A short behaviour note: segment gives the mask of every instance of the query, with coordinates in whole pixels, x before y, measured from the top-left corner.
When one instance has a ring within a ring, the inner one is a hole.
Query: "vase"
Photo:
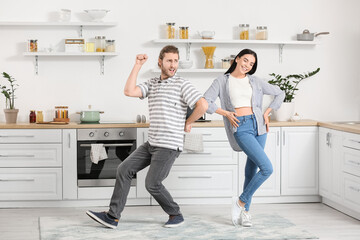
[[[19,110],[20,109],[4,109],[5,116],[6,122],[7,123],[16,123],[17,121],[17,117]]]
[[[275,115],[275,119],[278,121],[289,121],[293,115],[294,113],[294,106],[295,106],[293,102],[283,102],[281,106],[278,110],[274,111]]]

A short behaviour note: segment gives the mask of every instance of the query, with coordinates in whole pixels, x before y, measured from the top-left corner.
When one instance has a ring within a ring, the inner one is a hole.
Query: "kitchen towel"
[[[90,158],[93,163],[98,164],[99,161],[108,158],[104,145],[105,144],[91,144]]]
[[[199,153],[204,151],[203,148],[203,136],[202,134],[190,133],[185,133],[184,142],[184,151],[192,153]]]

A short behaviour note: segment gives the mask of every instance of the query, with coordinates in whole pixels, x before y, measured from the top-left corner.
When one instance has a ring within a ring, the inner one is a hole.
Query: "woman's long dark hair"
[[[257,54],[253,51],[250,49],[243,49],[243,50],[239,52],[237,56],[235,57],[233,62],[229,69],[225,72],[225,74],[230,73],[232,73],[235,69],[237,65],[237,64],[235,60],[237,59],[235,58],[239,58],[243,56],[244,55],[249,54],[255,57],[255,62],[251,70],[247,74],[251,75],[255,73],[257,68],[258,59],[257,58]]]

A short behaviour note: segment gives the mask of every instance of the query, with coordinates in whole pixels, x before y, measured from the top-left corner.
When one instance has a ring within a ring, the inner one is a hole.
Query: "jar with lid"
[[[179,27],[179,38],[182,39],[188,39],[188,31],[189,27]]]
[[[222,68],[224,69],[226,69],[230,68],[231,64],[230,63],[231,59],[229,58],[223,58],[225,59],[221,59],[222,63]]]
[[[36,122],[39,123],[43,122],[43,112],[41,111],[37,111],[36,115],[37,117],[36,118]]]
[[[95,39],[95,44],[96,52],[105,52],[105,36],[96,36]]]
[[[175,37],[175,23],[166,23],[167,27],[167,38],[170,39],[174,39]]]
[[[31,123],[35,123],[36,121],[36,115],[35,110],[31,110],[29,116],[29,122]]]
[[[115,40],[106,40],[106,47],[105,51],[108,52],[115,52]]]
[[[266,26],[257,26],[256,31],[256,35],[255,39],[258,40],[267,40],[268,38],[268,31]]]
[[[28,51],[31,52],[37,52],[38,50],[38,42],[36,41],[39,41],[35,39],[33,40],[28,40]]]
[[[249,24],[241,24],[239,25],[240,29],[240,39],[243,40],[249,40]]]

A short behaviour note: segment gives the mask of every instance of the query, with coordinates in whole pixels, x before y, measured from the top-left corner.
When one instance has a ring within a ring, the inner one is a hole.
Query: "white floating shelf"
[[[116,26],[117,24],[117,22],[0,22],[0,26]]]
[[[44,57],[67,57],[65,56],[72,57],[100,57],[100,75],[104,75],[105,56],[116,56],[120,54],[117,52],[83,52],[79,53],[65,52],[24,52],[23,54],[24,56],[28,56],[35,57],[35,64],[34,69],[35,67],[35,74],[38,75],[39,63],[39,56]]]
[[[185,43],[183,44],[190,43],[204,43],[209,44],[207,43],[220,44],[269,44],[276,45],[280,44],[289,45],[315,45],[319,43],[316,41],[284,41],[264,40],[230,40],[222,39],[224,40],[218,39],[209,39],[211,40],[203,39],[157,39],[153,41],[156,43]]]
[[[120,54],[117,52],[84,52],[80,53],[64,52],[24,52],[23,55],[26,56],[116,56]]]
[[[228,70],[226,69],[195,69],[189,68],[191,69],[178,69],[177,72],[180,73],[224,73]],[[159,69],[152,69],[152,72],[156,73],[160,73],[162,71]]]

